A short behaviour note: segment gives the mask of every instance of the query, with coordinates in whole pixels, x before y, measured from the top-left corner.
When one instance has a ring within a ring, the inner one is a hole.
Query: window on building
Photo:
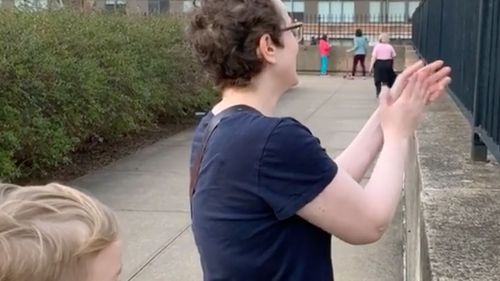
[[[109,11],[121,13],[126,13],[126,0],[105,0],[105,7],[106,11]]]
[[[287,10],[292,18],[301,21],[305,20],[304,19],[305,6],[304,1],[298,1],[292,0],[294,1],[283,1],[287,9]]]
[[[409,12],[408,16],[411,20],[413,14],[417,8],[420,4],[420,1],[410,1],[409,4]]]
[[[392,22],[396,22],[405,21],[406,15],[406,2],[404,1],[397,1],[393,2],[389,2],[388,9],[388,21]]]
[[[321,21],[326,22],[353,22],[355,15],[355,8],[354,1],[318,1],[318,13],[321,18]]]
[[[158,14],[167,13],[169,10],[169,4],[168,0],[148,0],[148,6],[149,14]]]
[[[15,0],[14,3],[15,7],[22,10],[26,9],[27,10],[34,10],[47,9],[48,7],[48,1],[46,0]]]
[[[159,9],[159,1],[155,0],[148,0],[148,10],[149,14],[154,14],[158,13]]]
[[[328,21],[334,21],[336,22],[341,21],[342,13],[342,3],[340,2],[330,2],[330,6],[328,15],[332,18]]]
[[[370,22],[381,22],[382,18],[382,3],[379,1],[370,1],[369,4],[369,14]]]
[[[355,14],[355,6],[354,1],[345,1],[341,3],[343,4],[342,10],[342,14],[343,20],[345,22],[354,22]]]
[[[188,12],[192,10],[194,6],[193,5],[193,1],[191,0],[184,0],[183,3],[183,12]]]
[[[126,4],[126,0],[106,0],[105,3],[107,5],[124,5]]]
[[[327,18],[330,12],[330,2],[326,1],[319,1],[318,4],[318,14],[320,17],[322,22],[323,21],[327,21]]]

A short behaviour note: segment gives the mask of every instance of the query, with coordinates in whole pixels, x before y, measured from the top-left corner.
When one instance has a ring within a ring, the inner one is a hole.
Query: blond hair
[[[96,200],[72,188],[58,184],[50,184],[43,186],[31,186],[23,187],[0,183],[0,281],[69,281],[84,280],[88,274],[89,260],[118,239],[118,227],[116,218],[110,209]]]
[[[390,42],[390,38],[388,33],[381,33],[379,36],[379,42],[384,43],[388,43]]]

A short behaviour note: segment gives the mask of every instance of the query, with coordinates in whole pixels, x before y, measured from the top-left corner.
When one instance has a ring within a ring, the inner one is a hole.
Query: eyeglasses
[[[302,39],[303,35],[303,23],[298,22],[282,29],[281,31],[292,31],[293,35],[299,43]]]

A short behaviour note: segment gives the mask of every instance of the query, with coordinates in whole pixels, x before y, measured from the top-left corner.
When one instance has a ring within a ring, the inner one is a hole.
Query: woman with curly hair
[[[293,22],[288,15],[284,4],[278,0],[202,0],[199,7],[195,9],[188,29],[190,41],[195,54],[221,93],[221,99],[201,121],[195,132],[191,152],[191,206],[192,228],[206,281],[224,280],[333,281],[331,253],[331,234],[351,244],[365,244],[377,241],[387,228],[393,217],[400,199],[405,160],[410,139],[422,116],[426,104],[440,96],[448,82],[449,68],[442,68],[443,63],[438,61],[425,67],[419,62],[407,69],[393,88],[387,89],[379,107],[347,149],[336,158],[331,158],[308,128],[293,118],[273,116],[280,96],[298,83],[296,64],[302,24]],[[370,165],[376,159],[376,164],[368,183],[364,188],[359,183]]]

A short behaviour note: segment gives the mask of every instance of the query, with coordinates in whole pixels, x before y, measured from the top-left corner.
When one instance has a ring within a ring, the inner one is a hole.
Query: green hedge
[[[66,11],[62,12],[40,13],[0,12],[0,179],[13,179],[17,177],[43,174],[47,169],[65,162],[70,154],[91,138],[110,140],[119,138],[125,134],[153,125],[161,119],[176,122],[184,118],[193,116],[193,111],[206,109],[217,97],[209,86],[197,63],[193,61],[184,39],[184,26],[181,19],[172,17],[134,17],[119,15],[84,14]]]

